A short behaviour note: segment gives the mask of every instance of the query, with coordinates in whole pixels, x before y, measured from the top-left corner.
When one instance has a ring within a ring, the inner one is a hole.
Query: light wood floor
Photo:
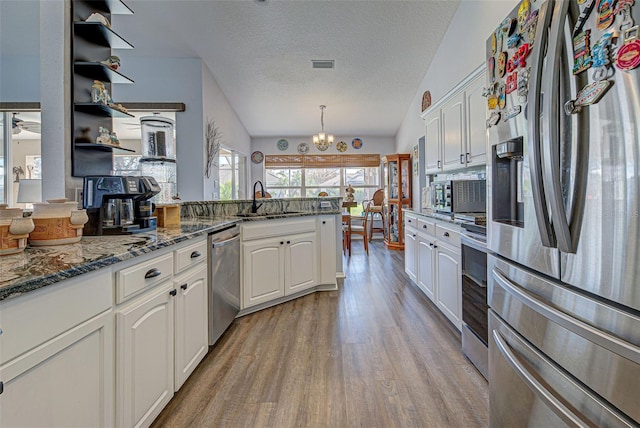
[[[155,422],[153,426],[262,427],[484,427],[488,425],[488,384],[461,353],[459,333],[409,279],[404,272],[403,252],[387,250],[381,242],[374,241],[367,258],[360,242],[355,242],[351,259],[344,259],[347,277],[339,291],[317,293],[237,319],[231,326]]]

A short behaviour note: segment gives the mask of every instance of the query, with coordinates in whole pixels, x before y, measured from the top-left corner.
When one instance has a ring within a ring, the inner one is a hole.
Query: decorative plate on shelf
[[[363,145],[363,143],[362,139],[358,138],[354,138],[352,141],[352,147],[355,149],[361,149]]]
[[[277,141],[277,146],[280,151],[284,151],[288,149],[289,144],[287,140],[285,139],[281,139]]]
[[[262,163],[264,158],[264,156],[262,152],[260,151],[254,151],[251,155],[251,159],[253,163],[258,164]]]
[[[297,149],[299,153],[304,155],[305,154],[309,152],[309,146],[307,143],[303,142],[298,145]]]
[[[348,144],[343,141],[339,141],[336,145],[337,150],[340,152],[344,152],[347,150]]]
[[[424,92],[422,99],[422,110],[423,112],[432,104],[431,97],[430,91],[428,91],[428,90]]]

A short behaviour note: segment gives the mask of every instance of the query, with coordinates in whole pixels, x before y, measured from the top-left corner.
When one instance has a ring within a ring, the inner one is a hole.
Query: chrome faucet
[[[264,198],[265,194],[263,184],[260,180],[259,180],[254,183],[253,190],[253,200],[252,204],[251,213],[257,213],[257,210],[262,206],[262,202],[261,204],[256,204],[256,186],[259,182],[261,191],[261,197]]]

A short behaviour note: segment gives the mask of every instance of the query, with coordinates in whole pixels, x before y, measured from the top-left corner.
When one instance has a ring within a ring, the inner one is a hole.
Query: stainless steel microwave
[[[434,211],[449,213],[482,213],[486,212],[486,180],[448,180],[446,181],[438,181],[431,184],[432,203]]]

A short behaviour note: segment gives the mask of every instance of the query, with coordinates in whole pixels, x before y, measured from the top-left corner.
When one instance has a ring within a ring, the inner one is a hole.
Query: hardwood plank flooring
[[[339,291],[319,292],[237,319],[155,421],[153,426],[190,427],[447,427],[484,427],[488,425],[488,384],[461,353],[460,334],[418,288],[412,284],[404,272],[403,252],[387,250],[381,241],[373,241],[368,257],[362,247],[355,244],[351,258],[344,258],[346,277]]]

